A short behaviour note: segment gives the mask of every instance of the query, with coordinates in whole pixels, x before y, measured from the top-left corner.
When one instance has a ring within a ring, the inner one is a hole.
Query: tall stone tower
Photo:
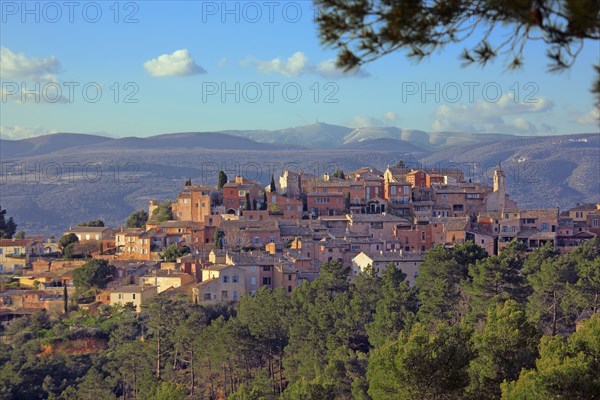
[[[497,167],[494,172],[493,183],[493,191],[496,195],[497,205],[497,210],[502,210],[505,208],[506,190],[506,178],[500,164]]]
[[[149,201],[148,214],[148,218],[150,218],[152,216],[153,212],[157,207],[158,209],[158,202],[155,200],[151,200]]]

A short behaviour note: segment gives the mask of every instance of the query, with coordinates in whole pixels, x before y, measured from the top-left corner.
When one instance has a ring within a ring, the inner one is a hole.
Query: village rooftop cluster
[[[72,272],[93,259],[104,260],[114,268],[109,280],[93,297],[76,298],[78,308],[93,309],[103,304],[132,304],[139,310],[155,295],[180,295],[197,304],[236,302],[245,294],[254,294],[260,287],[279,288],[290,294],[298,284],[316,279],[322,262],[336,261],[351,269],[351,279],[370,266],[380,275],[390,264],[402,270],[413,284],[425,252],[436,245],[451,247],[471,240],[491,254],[497,254],[512,241],[522,242],[531,250],[547,244],[566,252],[600,234],[600,204],[579,204],[569,210],[549,209],[522,209],[507,195],[505,174],[499,165],[494,172],[493,187],[466,181],[460,169],[411,169],[400,164],[381,171],[367,166],[345,175],[342,171],[318,176],[286,170],[266,188],[254,181],[238,176],[228,182],[224,173],[220,174],[220,184],[216,187],[195,185],[188,179],[175,200],[166,202],[150,201],[146,213],[150,217],[137,228],[94,226],[66,226],[65,237],[74,234],[85,259],[70,258],[57,240],[38,237],[0,240],[0,276],[4,276],[0,292],[0,320],[6,322],[42,309],[56,316],[67,312],[67,300],[77,296]]]

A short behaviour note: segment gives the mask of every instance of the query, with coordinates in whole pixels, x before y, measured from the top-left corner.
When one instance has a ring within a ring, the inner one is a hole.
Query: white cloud
[[[506,93],[496,103],[481,101],[469,106],[462,104],[454,106],[440,105],[434,113],[435,119],[432,125],[432,131],[463,131],[485,133],[509,133],[534,134],[538,132],[537,126],[519,115],[541,113],[551,110],[554,105],[552,101],[546,98],[538,98],[537,102],[525,103],[515,101],[512,93]],[[553,130],[551,126],[543,124],[543,131]]]
[[[34,81],[56,81],[56,75],[60,70],[60,62],[53,56],[46,58],[27,57],[24,53],[15,53],[7,47],[0,47],[0,79],[5,80],[15,78],[26,79]]]
[[[335,59],[329,59],[321,62],[317,65],[316,69],[319,75],[324,78],[331,79],[337,79],[347,77],[357,77],[362,78],[370,76],[370,74],[364,70],[359,68],[349,71],[345,71],[337,67]]]
[[[384,127],[395,126],[398,121],[399,123],[399,116],[394,112],[391,111],[384,113],[382,117],[380,117],[365,115],[356,115],[349,121],[348,125],[353,128],[376,127]]]
[[[335,64],[335,59],[330,59],[322,61],[316,65],[311,63],[307,55],[301,51],[297,51],[285,60],[278,58],[270,60],[258,60],[253,57],[249,57],[241,61],[240,65],[244,67],[255,67],[258,72],[265,73],[275,73],[289,77],[296,77],[311,74],[316,74],[327,79],[336,79],[348,77],[366,77],[370,75],[367,72],[361,69],[346,72],[338,68]]]
[[[149,60],[144,63],[144,67],[151,76],[158,77],[181,76],[187,76],[197,74],[207,73],[202,67],[196,64],[192,58],[188,49],[175,50],[172,54],[164,54],[154,59]]]
[[[0,126],[0,138],[7,140],[16,140],[33,137],[56,133],[59,131],[55,129],[48,129],[40,126],[28,127],[23,126],[19,125],[13,126]]]
[[[386,112],[383,117],[384,117],[385,120],[391,122],[396,122],[399,118],[398,114],[394,112],[390,111],[388,112]]]
[[[62,85],[56,77],[61,68],[59,61],[53,56],[45,58],[29,57],[22,53],[16,53],[6,47],[0,47],[0,79],[4,82],[0,90],[0,98],[3,103],[10,102],[23,104],[68,103],[68,99],[63,94],[68,88]],[[24,97],[22,92],[27,93]]]
[[[278,58],[268,61],[257,60],[250,57],[242,61],[241,63],[242,67],[253,66],[260,72],[265,73],[278,73],[285,76],[296,77],[308,73],[309,71],[308,57],[302,52],[296,52],[285,61],[283,61]]]
[[[219,68],[223,68],[227,67],[228,63],[228,59],[224,57],[220,59],[217,64]]]
[[[577,123],[583,125],[592,125],[596,127],[597,129],[600,124],[600,108],[595,108],[583,115],[576,120]]]

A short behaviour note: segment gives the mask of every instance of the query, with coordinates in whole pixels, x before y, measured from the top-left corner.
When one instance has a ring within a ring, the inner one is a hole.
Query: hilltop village
[[[350,269],[351,279],[370,266],[380,276],[390,264],[403,271],[408,281],[413,284],[426,251],[439,244],[449,248],[470,240],[492,255],[499,254],[510,242],[519,241],[531,250],[548,244],[565,253],[600,234],[600,204],[579,204],[569,210],[519,208],[506,191],[506,175],[499,166],[494,172],[492,187],[465,181],[463,172],[457,169],[412,169],[398,165],[382,171],[366,167],[347,174],[340,171],[321,177],[287,170],[266,187],[240,176],[228,181],[224,173],[220,174],[218,187],[198,186],[187,180],[174,201],[150,201],[148,209],[135,212],[124,227],[106,227],[99,221],[68,227],[60,240],[32,237],[0,240],[0,272],[11,277],[13,283],[0,292],[1,317],[5,322],[43,308],[53,314],[65,313],[64,294],[75,294],[73,271],[91,260],[100,260],[114,268],[94,298],[85,298],[79,307],[133,303],[139,311],[144,303],[159,293],[182,294],[195,304],[235,302],[245,293],[254,294],[260,287],[281,288],[288,294],[304,281],[311,281],[318,277],[321,263],[336,261]]]

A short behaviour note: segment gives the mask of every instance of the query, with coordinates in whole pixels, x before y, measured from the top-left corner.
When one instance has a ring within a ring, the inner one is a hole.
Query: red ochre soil
[[[83,354],[96,353],[107,348],[108,346],[106,340],[93,338],[82,338],[69,341],[62,341],[49,345],[42,345],[42,352],[37,355],[41,357],[52,354],[61,354],[78,355]]]

